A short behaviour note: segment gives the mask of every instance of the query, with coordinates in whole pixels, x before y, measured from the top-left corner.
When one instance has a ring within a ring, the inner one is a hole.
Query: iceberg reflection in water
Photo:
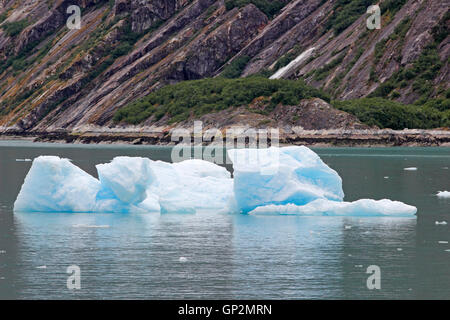
[[[68,159],[64,159],[54,156],[41,156],[35,159],[14,205],[14,211],[53,212],[158,212],[194,213],[206,209],[222,212],[239,212],[255,214],[338,215],[361,216],[414,216],[418,209],[398,201],[362,199],[354,202],[343,202],[344,194],[342,187],[342,180],[336,171],[327,166],[316,153],[306,147],[292,147],[260,149],[233,149],[228,151],[228,155],[233,163],[234,175],[233,179],[225,168],[203,160],[188,160],[178,163],[170,163],[138,157],[116,157],[109,163],[96,165],[99,179],[95,178],[71,163]]]
[[[411,262],[415,258],[416,220],[392,218],[316,217],[290,216],[286,217],[220,214],[205,211],[200,214],[174,214],[154,215],[150,214],[18,213],[14,215],[16,235],[19,239],[14,275],[17,286],[13,290],[18,297],[37,298],[144,299],[279,299],[344,298],[348,297],[369,298],[399,297],[410,298],[417,294],[414,279],[423,279],[431,274],[421,274]],[[380,265],[383,271],[382,290],[376,291],[367,290],[365,283],[367,278],[366,269],[371,264]],[[67,266],[73,264],[80,266],[82,273],[82,291],[66,290]],[[110,228],[86,227],[104,225]],[[44,270],[35,268],[43,265],[48,267]],[[445,294],[437,290],[434,294]]]

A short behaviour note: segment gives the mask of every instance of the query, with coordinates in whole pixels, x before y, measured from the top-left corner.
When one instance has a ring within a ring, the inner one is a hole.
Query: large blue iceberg
[[[364,199],[353,202],[343,202],[344,195],[341,179],[337,172],[327,166],[316,153],[306,147],[290,147],[278,148],[273,147],[266,149],[232,149],[227,152],[233,164],[233,178],[225,168],[203,160],[188,160],[177,163],[170,163],[138,157],[116,157],[109,163],[97,165],[98,180],[73,164],[68,160],[53,156],[40,156],[34,160],[14,205],[14,211],[52,212],[162,212],[194,213],[203,210],[212,210],[216,212],[240,212],[254,214],[338,215],[363,216],[415,216],[416,208],[397,201]]]

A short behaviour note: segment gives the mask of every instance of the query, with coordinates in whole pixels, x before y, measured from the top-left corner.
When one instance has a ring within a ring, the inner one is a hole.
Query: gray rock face
[[[188,0],[119,0],[115,2],[114,11],[115,15],[119,15],[130,14],[131,26],[132,31],[139,33],[147,29],[159,21],[167,20],[169,18],[176,12],[188,4]]]
[[[29,45],[38,42],[50,34],[54,33],[60,28],[65,25],[66,21],[69,16],[66,12],[67,8],[71,5],[77,5],[81,8],[87,8],[102,1],[103,0],[65,0],[56,2],[54,6],[48,11],[36,22],[21,32],[15,50],[16,54],[21,51]]]
[[[257,8],[253,4],[249,4],[241,10],[236,12],[227,22],[213,31],[201,41],[197,41],[189,50],[183,70],[185,74],[185,80],[203,78],[211,75],[231,57],[238,53],[268,22],[267,17]]]

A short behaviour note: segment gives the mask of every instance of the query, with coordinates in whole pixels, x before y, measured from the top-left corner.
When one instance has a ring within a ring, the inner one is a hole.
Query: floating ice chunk
[[[415,167],[406,167],[408,168],[404,168],[403,170],[408,171],[415,171],[418,169]]]
[[[447,225],[447,222],[446,221],[438,222],[440,221],[435,221],[435,225]]]
[[[45,269],[48,267],[44,265],[42,266],[38,266],[35,268],[40,269]]]
[[[179,259],[179,263],[180,262],[182,263],[187,262],[188,259],[185,257],[180,257]]]
[[[228,155],[234,163],[234,179],[230,178],[230,173],[224,168],[203,160],[189,160],[174,164],[142,158],[116,157],[110,163],[97,165],[99,181],[74,165],[67,159],[49,156],[43,156],[35,159],[22,187],[14,206],[14,211],[75,212],[171,212],[194,213],[200,210],[213,210],[217,212],[250,212],[256,214],[280,213],[284,214],[322,215],[391,216],[409,216],[415,214],[416,208],[396,201],[384,200],[377,201],[365,199],[353,202],[342,202],[344,195],[342,188],[342,181],[338,174],[324,163],[317,154],[305,147],[287,147],[283,148],[229,150]]]
[[[438,191],[437,196],[437,197],[442,198],[450,198],[450,192],[448,191]]]
[[[74,212],[113,212],[117,213],[158,211],[165,212],[177,212],[194,213],[198,209],[209,209],[231,211],[235,211],[234,207],[233,181],[225,168],[203,160],[188,160],[181,163],[173,164],[143,158],[119,157],[114,158],[110,163],[97,165],[99,181],[74,165],[67,159],[62,159],[58,157],[39,157],[34,161],[15,204],[15,211]]]
[[[116,157],[109,163],[96,165],[100,182],[103,188],[108,188],[113,192],[116,198],[125,203],[129,203],[136,204],[142,202],[147,196],[146,189],[156,179],[150,166],[150,161],[148,158],[134,157]]]
[[[99,181],[81,169],[71,163],[68,159],[64,159],[54,156],[40,156],[34,160],[14,205],[14,211],[31,211],[54,212],[92,212],[96,204],[96,197],[97,193],[100,189],[100,185]]]
[[[234,173],[234,192],[238,209],[243,212],[248,212],[257,207],[272,204],[276,205],[289,204],[301,205],[306,204],[316,199],[342,200],[344,196],[342,188],[342,181],[338,174],[324,163],[317,154],[308,148],[302,147],[292,147],[260,149],[238,149],[228,150],[228,155],[233,163]]]
[[[208,209],[233,211],[234,200],[233,187],[233,181],[230,177],[230,173],[224,168],[209,162],[202,160],[187,160],[182,162],[173,164],[160,161],[151,161],[151,167],[156,177],[156,181],[149,187],[148,193],[158,195],[162,213],[170,212],[187,213],[194,213],[199,209]]]
[[[28,159],[15,159],[16,162],[30,162],[33,160],[26,158]]]
[[[381,200],[363,199],[352,202],[340,202],[323,199],[318,199],[302,206],[292,204],[282,205],[270,205],[258,207],[250,212],[250,214],[268,215],[272,214],[291,215],[320,216],[383,216],[406,217],[414,216],[417,210],[414,206],[407,205],[401,202],[385,199]]]

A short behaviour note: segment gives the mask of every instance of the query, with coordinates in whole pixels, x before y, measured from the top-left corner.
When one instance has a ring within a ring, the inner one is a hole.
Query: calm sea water
[[[15,159],[32,159],[40,155],[57,155],[72,159],[74,163],[95,176],[95,164],[107,162],[117,155],[140,156],[169,161],[171,148],[142,146],[89,146],[0,141],[0,299],[245,299],[409,299],[450,298],[450,199],[439,199],[434,195],[440,190],[450,190],[450,148],[332,148],[314,149],[328,165],[335,169],[343,178],[346,200],[390,198],[418,206],[418,219],[378,218],[255,216],[209,212],[193,214],[105,214],[13,213],[13,203],[32,163]],[[81,267],[81,290],[67,290],[67,268],[70,264]],[[369,290],[366,285],[368,265],[378,265],[381,271],[381,290]],[[418,171],[403,171],[404,167],[417,167]],[[449,225],[436,225],[436,221],[445,220]]]

